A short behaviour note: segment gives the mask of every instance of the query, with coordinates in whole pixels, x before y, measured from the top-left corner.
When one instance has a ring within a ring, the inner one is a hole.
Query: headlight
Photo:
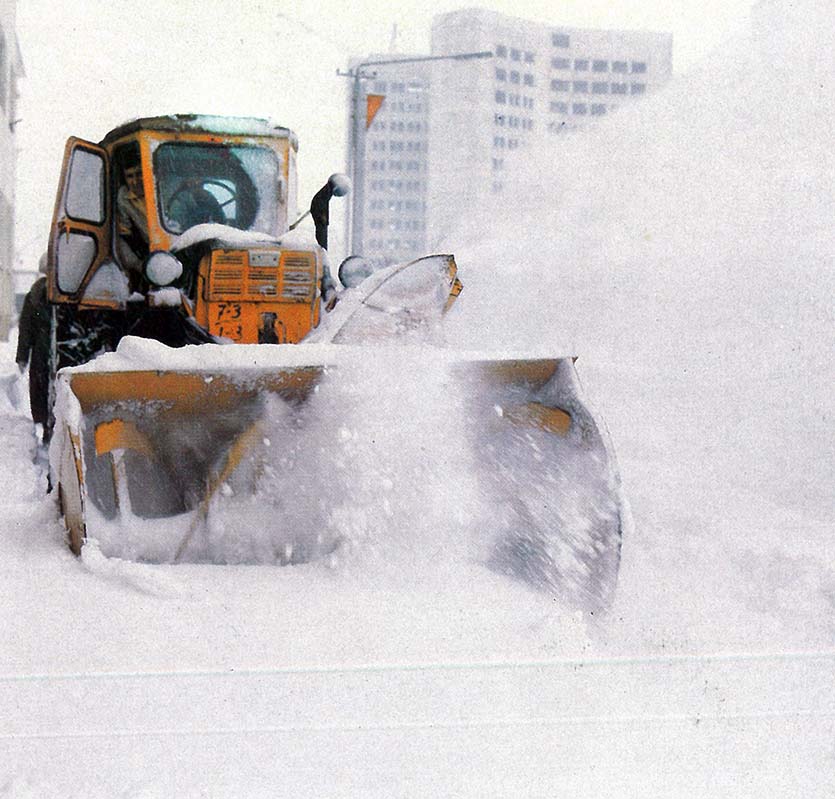
[[[352,255],[345,259],[341,264],[338,271],[338,276],[340,281],[345,288],[353,288],[357,286],[366,278],[372,274],[374,270],[371,264],[362,256]]]
[[[151,283],[157,286],[166,286],[177,280],[182,274],[183,268],[182,264],[175,256],[168,252],[164,251],[159,251],[151,254],[146,262],[144,270],[147,278]]]

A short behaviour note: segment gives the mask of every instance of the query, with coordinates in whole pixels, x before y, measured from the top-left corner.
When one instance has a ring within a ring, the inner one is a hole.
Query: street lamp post
[[[432,56],[423,56],[367,61],[360,63],[345,73],[337,71],[338,75],[352,78],[352,106],[350,140],[350,173],[353,185],[348,223],[348,234],[345,239],[349,242],[349,252],[353,254],[362,254],[365,192],[365,155],[364,150],[365,136],[363,124],[365,118],[361,80],[376,77],[376,72],[363,72],[368,68],[397,64],[420,63],[446,60],[459,61],[472,60],[493,57],[492,51],[479,51]]]

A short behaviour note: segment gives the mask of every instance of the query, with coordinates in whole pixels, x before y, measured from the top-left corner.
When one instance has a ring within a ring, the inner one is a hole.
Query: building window
[[[642,83],[631,83],[631,95],[640,95],[644,94],[646,89],[646,85]]]
[[[625,61],[613,61],[612,64],[612,71],[616,73],[628,73],[628,63]]]
[[[572,106],[572,113],[575,115],[585,115],[588,111],[588,106],[584,103],[574,103]]]
[[[627,94],[628,90],[628,84],[624,83],[611,83],[611,94]]]
[[[559,133],[569,129],[568,128],[566,121],[562,121],[558,122],[549,122],[547,128],[550,133]]]
[[[589,61],[586,59],[575,59],[574,64],[574,69],[577,71],[588,71],[589,67]]]
[[[511,71],[509,74],[509,79],[511,83],[518,84],[520,83],[520,73],[517,71]]]
[[[495,72],[495,76],[497,80],[501,81],[505,81],[507,76],[505,69],[500,68],[496,68]]]
[[[589,85],[587,81],[573,81],[573,91],[576,93],[588,93]]]
[[[533,109],[534,105],[534,101],[532,97],[527,96],[523,96],[522,101],[522,105],[524,108]]]
[[[566,48],[570,47],[570,37],[568,34],[560,33],[552,33],[552,43],[554,47]]]
[[[534,75],[527,73],[523,77],[523,81],[524,85],[529,86],[534,86]]]
[[[632,61],[632,73],[637,74],[643,74],[647,72],[647,66],[646,62],[640,62]]]
[[[568,91],[570,87],[569,81],[561,80],[551,80],[551,89],[554,91]]]
[[[608,83],[602,82],[594,82],[592,85],[592,93],[597,94],[604,94],[608,93],[609,86]]]
[[[505,147],[505,138],[502,136],[494,136],[494,147],[501,148]]]
[[[520,61],[522,56],[521,51],[512,47],[510,51],[510,56],[511,60],[516,61]]]
[[[570,59],[562,57],[556,57],[551,60],[551,68],[558,70],[566,70],[570,68]]]
[[[492,158],[492,167],[494,171],[498,171],[504,168],[504,160],[500,158]]]
[[[526,51],[524,55],[524,62],[528,64],[533,64],[535,60],[534,54],[532,52]]]
[[[495,53],[496,57],[500,57],[504,58],[507,57],[507,48],[503,45],[496,45],[495,49]]]
[[[503,91],[495,91],[495,102],[501,104],[506,104],[506,93]]]
[[[506,120],[504,114],[494,114],[494,123],[498,126],[504,126]]]
[[[552,101],[549,107],[551,112],[564,114],[568,112],[568,103],[564,102],[556,101]]]
[[[606,114],[606,108],[605,104],[591,104],[591,115],[596,116],[601,116]]]
[[[608,72],[609,66],[608,61],[604,60],[594,60],[592,64],[592,71],[599,73]]]

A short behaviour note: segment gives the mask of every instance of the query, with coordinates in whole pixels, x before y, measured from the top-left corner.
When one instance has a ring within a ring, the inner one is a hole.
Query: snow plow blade
[[[356,481],[364,465],[355,459],[357,441],[345,419],[327,428],[321,417],[347,415],[359,396],[378,429],[367,436],[374,460],[384,455],[380,441],[394,430],[407,441],[424,435],[416,425],[428,397],[459,397],[454,415],[447,409],[430,423],[441,432],[435,448],[468,449],[480,494],[492,509],[478,534],[489,543],[486,565],[493,570],[598,607],[610,601],[618,571],[623,514],[619,479],[606,432],[582,400],[572,358],[489,357],[446,350],[325,345],[200,346],[171,350],[155,342],[127,338],[116,353],[97,359],[95,367],[64,370],[59,374],[55,433],[49,458],[72,550],[78,554],[86,538],[95,539],[105,555],[147,562],[304,563],[337,551],[348,534],[320,509],[330,495],[351,496],[351,487],[334,487],[341,480]],[[396,362],[399,368],[393,414],[385,415],[385,390],[369,385]],[[431,468],[449,453],[426,453],[430,443],[419,446]],[[339,463],[340,471],[313,468],[312,462]],[[318,501],[305,503],[300,496],[312,490]],[[432,385],[418,383],[431,371]],[[308,428],[319,430],[312,440]],[[416,488],[409,482],[404,495]]]

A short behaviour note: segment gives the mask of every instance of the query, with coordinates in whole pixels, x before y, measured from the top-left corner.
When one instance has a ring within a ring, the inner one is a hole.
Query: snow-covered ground
[[[835,177],[835,81],[829,28],[809,22],[828,10],[809,0],[774,27],[767,12],[752,34],[724,49],[725,71],[699,71],[676,81],[668,91],[612,118],[589,156],[589,139],[568,141],[557,169],[552,155],[538,157],[536,179],[519,187],[537,199],[494,217],[532,221],[460,233],[456,251],[465,289],[448,321],[447,338],[468,347],[575,349],[584,386],[611,429],[636,528],[625,541],[619,593],[607,619],[592,618],[483,568],[427,507],[399,514],[389,542],[370,536],[371,556],[300,566],[149,566],[108,559],[92,546],[77,560],[66,548],[26,414],[11,401],[16,390],[12,342],[0,348],[0,546],[0,797],[327,796],[827,797],[835,794],[835,565],[832,416]],[[771,56],[800,44],[815,57],[799,71],[774,69]]]

